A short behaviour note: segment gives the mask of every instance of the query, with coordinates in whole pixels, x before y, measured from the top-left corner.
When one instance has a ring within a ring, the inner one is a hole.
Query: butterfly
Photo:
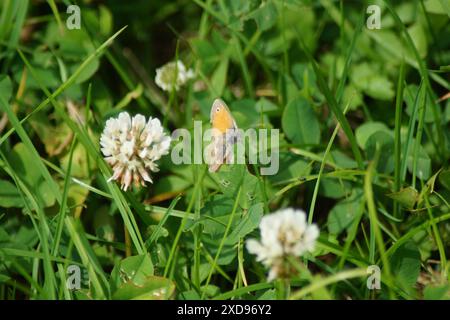
[[[210,160],[209,167],[209,172],[217,172],[221,166],[225,161],[228,163],[232,163],[234,158],[233,150],[233,146],[238,140],[240,136],[236,122],[225,102],[221,99],[217,98],[213,102],[210,113],[210,121],[212,125],[213,132],[212,135]]]

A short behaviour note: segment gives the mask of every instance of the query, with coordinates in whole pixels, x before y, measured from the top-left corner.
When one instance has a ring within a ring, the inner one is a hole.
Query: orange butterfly
[[[225,161],[228,163],[232,163],[234,158],[233,151],[233,144],[236,143],[239,137],[239,132],[235,121],[228,107],[224,101],[218,98],[213,102],[210,114],[210,120],[213,130],[212,139],[211,162],[209,165],[209,172],[216,172]]]

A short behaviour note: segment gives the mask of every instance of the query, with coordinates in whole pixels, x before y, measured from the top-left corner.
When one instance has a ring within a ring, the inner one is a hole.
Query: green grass
[[[450,91],[448,68],[450,64],[450,6],[445,0],[382,1],[382,30],[367,30],[365,1],[294,1],[276,0],[239,2],[219,0],[134,1],[133,5],[78,2],[82,15],[82,29],[69,31],[66,27],[68,1],[4,1],[0,2],[0,299],[284,299],[449,299],[450,197],[450,100],[438,100]],[[113,172],[101,155],[99,140],[106,121],[122,111],[159,118],[168,133],[178,128],[193,130],[193,120],[201,120],[207,130],[212,101],[219,96],[228,104],[240,129],[280,129],[279,172],[272,176],[260,175],[261,164],[225,165],[214,174],[203,164],[174,165],[169,154],[157,162],[162,170],[151,174],[155,183],[123,192],[116,182],[106,182]],[[264,215],[289,206],[307,211],[307,221],[317,225],[321,231],[314,251],[286,261],[291,270],[288,278],[267,282],[268,269],[246,250],[245,241],[260,236],[258,225]],[[194,70],[197,77],[178,90],[162,91],[154,82],[155,68],[177,59]],[[376,265],[381,268],[381,290],[367,290],[367,266]],[[69,289],[69,266],[79,267],[84,277],[78,290]],[[445,294],[437,294],[439,287],[447,288]]]

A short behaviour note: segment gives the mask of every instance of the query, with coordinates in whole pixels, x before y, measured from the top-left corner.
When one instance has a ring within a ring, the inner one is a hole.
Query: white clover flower
[[[264,265],[271,268],[269,274],[268,280],[270,281],[278,277],[284,272],[283,267],[283,261],[288,256],[298,257],[309,251],[313,250],[320,231],[316,225],[308,225],[306,219],[306,214],[301,210],[296,210],[291,208],[287,208],[265,216],[260,221],[261,242],[250,238],[246,243],[247,250],[251,253],[257,256],[257,261],[261,261]]]
[[[152,183],[152,181],[149,171],[155,172],[159,171],[158,167],[155,161],[159,160],[162,156],[168,154],[171,141],[171,138],[163,132],[163,128],[159,119],[150,117],[147,123],[144,116],[139,114],[131,118],[127,112],[121,112],[117,118],[111,118],[107,120],[105,128],[101,136],[100,141],[101,149],[106,161],[113,169],[113,176],[107,181],[116,180],[120,181],[122,189],[126,191],[132,182],[136,185],[145,185],[145,181]]]
[[[194,73],[192,69],[187,70],[183,63],[179,60],[175,62],[170,62],[157,69],[156,68],[156,73],[155,82],[159,87],[165,91],[170,91],[174,89],[178,91],[180,87],[184,85],[190,79],[194,78]]]

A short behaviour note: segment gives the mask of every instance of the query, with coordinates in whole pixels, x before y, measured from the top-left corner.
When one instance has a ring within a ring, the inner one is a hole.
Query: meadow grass
[[[450,89],[448,74],[450,62],[450,5],[446,0],[376,1],[381,9],[381,30],[371,30],[366,26],[368,1],[301,1],[276,0],[239,2],[221,0],[163,1],[100,5],[76,0],[81,10],[81,29],[69,30],[66,25],[68,1],[1,1],[0,6],[0,299],[435,299],[449,299],[450,187],[450,100],[444,98]],[[173,164],[170,154],[158,161],[162,171],[152,174],[153,183],[123,191],[115,181],[107,182],[113,172],[104,159],[98,142],[106,121],[123,111],[159,118],[168,132],[181,127],[193,131],[193,120],[201,120],[208,129],[211,103],[220,96],[228,103],[240,129],[280,129],[280,170],[273,176],[260,175],[261,164],[226,164],[213,174],[205,164]],[[290,271],[286,279],[267,280],[268,269],[245,248],[248,238],[260,238],[258,228],[262,217],[287,206],[306,211],[308,224],[316,224],[321,232],[313,252],[286,260]],[[195,78],[177,90],[163,91],[154,82],[155,69],[165,63],[180,60],[195,71]],[[379,266],[381,288],[368,289],[368,266]]]

